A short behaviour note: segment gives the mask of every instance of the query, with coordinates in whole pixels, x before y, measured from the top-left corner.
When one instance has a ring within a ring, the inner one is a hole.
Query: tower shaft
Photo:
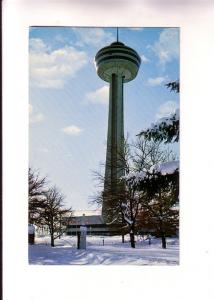
[[[124,124],[123,107],[123,84],[133,80],[137,75],[141,61],[140,57],[136,51],[120,42],[118,41],[99,50],[95,57],[96,69],[99,77],[110,84],[109,99],[108,131],[107,136],[107,147],[103,198],[102,213],[104,220],[112,222],[112,217],[114,220],[116,215],[120,214],[121,210],[121,202],[124,198],[124,186],[121,182],[120,178],[125,174]]]
[[[122,75],[112,73],[110,81],[109,104],[108,126],[107,143],[106,161],[105,172],[104,193],[109,194],[113,194],[117,193],[121,176],[125,175],[124,167],[124,125],[123,102],[123,79]],[[103,215],[105,215],[106,207],[104,202],[102,207]]]

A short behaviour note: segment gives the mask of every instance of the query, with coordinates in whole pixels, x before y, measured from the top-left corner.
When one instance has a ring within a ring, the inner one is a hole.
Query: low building
[[[87,234],[90,235],[112,235],[121,234],[120,226],[114,225],[115,226],[110,226],[105,223],[102,216],[101,211],[102,210],[77,210],[79,211],[74,211],[72,216],[67,218],[66,221],[66,234],[69,235],[77,235],[77,234],[80,230],[80,226],[86,226],[87,228]]]

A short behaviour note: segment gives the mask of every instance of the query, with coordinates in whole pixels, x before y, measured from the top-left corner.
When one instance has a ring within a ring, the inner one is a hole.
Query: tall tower
[[[123,84],[132,80],[137,76],[141,61],[140,57],[135,50],[126,46],[122,43],[117,41],[106,47],[99,50],[95,57],[97,73],[100,78],[110,84],[109,95],[109,106],[108,125],[107,144],[106,159],[105,172],[104,193],[108,191],[116,191],[118,187],[119,178],[124,175],[124,162],[122,158],[124,153],[124,124],[123,101]],[[102,214],[105,221],[106,219],[106,208],[105,197],[104,199],[102,209]]]

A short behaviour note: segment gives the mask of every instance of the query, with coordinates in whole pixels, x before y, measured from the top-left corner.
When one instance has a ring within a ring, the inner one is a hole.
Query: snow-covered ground
[[[179,241],[175,238],[171,238],[167,239],[167,249],[162,249],[160,239],[152,239],[150,246],[148,240],[144,240],[141,238],[137,239],[136,248],[134,249],[130,247],[129,239],[127,235],[125,238],[125,243],[123,244],[120,236],[112,237],[105,237],[87,236],[87,250],[78,250],[76,247],[76,237],[64,236],[63,238],[55,240],[55,247],[50,246],[50,237],[40,237],[35,239],[35,245],[29,245],[29,264],[46,265],[179,265]],[[103,238],[104,240],[104,246],[103,243]]]

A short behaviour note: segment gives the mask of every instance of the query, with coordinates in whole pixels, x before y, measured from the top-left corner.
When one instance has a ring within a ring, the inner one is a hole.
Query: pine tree
[[[162,241],[162,247],[166,248],[166,235],[176,234],[178,229],[179,221],[178,200],[179,184],[178,180],[179,176],[178,170],[176,170],[171,174],[163,175],[159,173],[154,173],[149,175],[143,180],[139,183],[138,188],[144,192],[146,196],[144,198],[142,202],[142,214],[139,220],[140,224],[145,228],[152,229],[157,235],[161,237]]]
[[[178,110],[170,116],[165,118],[160,119],[158,122],[149,128],[140,132],[138,135],[140,136],[144,136],[146,138],[150,140],[158,141],[162,141],[166,143],[174,142],[178,142],[179,140],[179,135],[180,121],[179,110]],[[179,79],[178,81],[170,82],[166,84],[167,88],[169,88],[177,93],[181,92],[180,91],[180,86]]]

